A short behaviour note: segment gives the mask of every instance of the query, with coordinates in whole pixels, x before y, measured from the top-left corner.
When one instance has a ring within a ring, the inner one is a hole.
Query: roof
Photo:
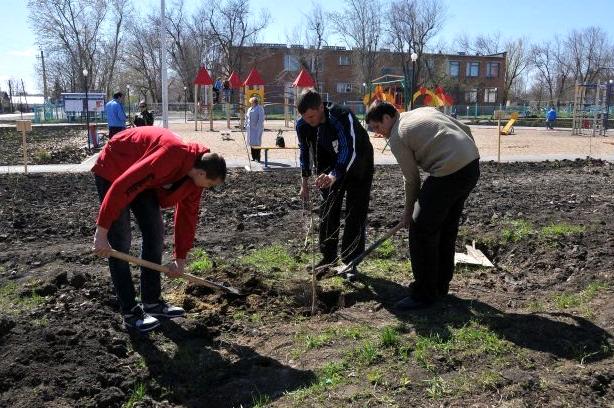
[[[211,85],[214,83],[213,82],[208,72],[204,66],[201,66],[194,80],[194,84],[197,85]]]
[[[241,83],[239,76],[234,70],[230,75],[228,79],[230,86],[231,90],[232,89],[240,88],[242,86]]]
[[[302,69],[295,80],[292,85],[294,87],[304,88],[315,87],[315,82],[309,72],[304,69]]]
[[[252,86],[265,85],[265,84],[256,68],[252,68],[246,79],[243,84],[243,86]]]

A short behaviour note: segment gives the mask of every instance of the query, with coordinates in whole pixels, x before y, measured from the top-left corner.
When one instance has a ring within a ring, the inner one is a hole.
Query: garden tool
[[[132,256],[128,254],[114,250],[111,250],[110,256],[137,265],[141,266],[163,273],[167,273],[170,271],[168,267]],[[199,277],[184,272],[180,277],[194,284],[204,286],[224,292],[236,295],[241,295],[240,291],[234,287],[230,287]]]
[[[400,223],[395,226],[389,230],[381,237],[367,248],[364,252],[359,255],[350,262],[337,267],[333,268],[334,274],[333,276],[337,275],[344,275],[352,272],[353,268],[354,268],[364,260],[369,254],[397,232],[403,227],[403,223]]]

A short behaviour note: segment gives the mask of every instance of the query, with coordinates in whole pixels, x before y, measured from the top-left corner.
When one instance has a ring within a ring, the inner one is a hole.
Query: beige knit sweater
[[[400,165],[404,177],[406,201],[406,208],[413,208],[420,186],[420,177],[418,167],[435,177],[441,177],[454,173],[479,157],[479,153],[469,127],[464,124],[432,107],[424,107],[407,112],[401,113],[391,130],[389,141],[391,151]]]

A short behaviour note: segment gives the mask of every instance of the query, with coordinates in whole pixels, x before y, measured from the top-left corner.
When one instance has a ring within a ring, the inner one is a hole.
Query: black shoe
[[[431,305],[430,303],[424,302],[416,299],[411,296],[408,296],[395,303],[394,308],[395,310],[400,312],[416,310],[426,308]]]
[[[135,329],[142,333],[150,331],[156,328],[160,325],[159,320],[147,313],[145,313],[141,305],[137,305],[132,308],[130,312],[123,315],[123,317],[125,326]]]
[[[185,311],[183,308],[171,305],[162,300],[157,303],[152,304],[148,304],[144,303],[143,308],[146,313],[152,316],[170,318],[176,318],[185,316]]]
[[[350,269],[343,274],[342,275],[345,280],[349,282],[353,282],[357,280],[358,278],[359,272],[356,266],[352,266]]]

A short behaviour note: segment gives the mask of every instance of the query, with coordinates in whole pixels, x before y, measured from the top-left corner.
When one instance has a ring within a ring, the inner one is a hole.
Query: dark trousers
[[[324,201],[320,209],[319,243],[321,253],[326,260],[331,261],[337,259],[341,210],[344,196],[346,200],[346,214],[341,249],[341,259],[344,263],[348,263],[364,251],[365,247],[365,235],[367,216],[369,206],[370,194],[373,176],[373,164],[366,165],[361,170],[346,174],[342,180],[335,183],[332,188],[320,190]]]
[[[252,160],[261,161],[261,149],[257,149],[251,148],[250,147]]]
[[[416,300],[431,302],[448,293],[449,285],[454,273],[454,265],[455,245],[461,216],[465,201],[477,183],[479,176],[479,160],[475,160],[455,173],[442,177],[429,176],[424,182],[418,195],[409,229],[409,246],[412,269],[415,281],[411,286],[411,294]]]
[[[131,242],[131,231],[130,210],[134,215],[142,235],[141,258],[156,263],[161,263],[162,257],[164,230],[158,198],[153,190],[146,190],[137,196],[113,223],[109,229],[108,238],[110,244],[113,249],[126,253],[130,252]],[[109,265],[112,281],[123,313],[130,311],[136,304],[136,296],[129,264],[119,259],[109,258]],[[140,292],[142,303],[156,303],[160,299],[161,291],[161,280],[160,273],[141,266]],[[94,176],[101,203],[111,185],[110,182],[98,176]]]
[[[124,128],[126,127],[109,127],[108,130],[109,130],[108,135],[109,139],[110,139],[116,134],[126,129]]]

